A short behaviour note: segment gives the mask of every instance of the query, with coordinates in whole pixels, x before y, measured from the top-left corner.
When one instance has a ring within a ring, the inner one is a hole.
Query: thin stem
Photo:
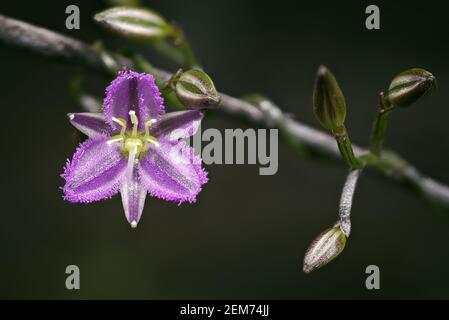
[[[155,49],[159,54],[171,60],[176,64],[182,66],[186,65],[185,64],[185,58],[183,52],[180,51],[178,47],[164,40],[163,40],[155,42],[151,42],[151,47]]]
[[[383,147],[388,118],[389,112],[387,111],[382,111],[380,109],[376,116],[373,127],[372,139],[370,149],[373,154],[377,156],[379,156]]]
[[[350,218],[353,200],[353,198],[357,184],[357,182],[361,174],[363,169],[351,169],[346,179],[342,192],[340,200],[339,211],[340,227],[348,238],[350,233],[351,227],[351,223]]]
[[[388,119],[389,114],[393,108],[386,106],[383,93],[380,93],[380,105],[373,126],[371,141],[370,150],[374,155],[379,156],[382,150],[385,138]]]
[[[187,37],[185,35],[183,31],[179,26],[172,22],[172,27],[174,31],[173,39],[175,46],[177,46],[183,57],[183,67],[186,69],[191,69],[197,67],[199,67],[198,60]]]
[[[176,64],[188,70],[198,66],[198,62],[191,46],[187,38],[182,30],[178,25],[172,24],[171,27],[173,31],[173,35],[169,39],[151,42],[151,46],[163,56],[167,57],[171,60]]]
[[[358,160],[354,154],[351,142],[350,141],[346,128],[343,125],[343,127],[339,129],[339,131],[334,133],[336,141],[337,141],[338,147],[343,158],[350,167],[351,168],[359,168],[363,167],[363,163],[359,160]]]
[[[26,49],[38,54],[62,60],[71,63],[78,63],[109,75],[110,71],[105,68],[97,51],[91,46],[77,40],[31,24],[0,15],[0,41],[13,46]],[[288,137],[289,141],[314,154],[336,161],[341,161],[342,157],[333,137],[325,132],[318,130],[292,118],[289,114],[285,114],[277,105],[279,123],[274,122],[270,117],[270,113],[265,113],[256,106],[248,102],[223,93],[219,93],[221,98],[219,107],[216,111],[230,117],[245,121],[252,125],[273,128],[273,123],[281,132],[281,136]],[[365,149],[352,145],[354,156],[366,155],[363,158],[366,165],[388,178],[396,181],[425,197],[448,208],[449,208],[449,187],[422,174],[412,165],[394,153],[386,150],[379,157],[373,156]],[[121,55],[111,54],[120,66],[126,66],[132,69],[138,69],[133,61]],[[167,81],[173,74],[153,66],[152,73],[162,81]]]

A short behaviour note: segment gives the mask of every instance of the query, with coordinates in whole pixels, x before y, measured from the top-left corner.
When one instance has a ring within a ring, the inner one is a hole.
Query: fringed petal
[[[64,198],[71,202],[82,202],[86,203],[111,197],[118,192],[121,179],[126,169],[127,161],[120,151],[118,144],[107,145],[108,136],[101,136],[96,138],[90,138],[80,145],[76,151],[71,161],[68,162],[62,175],[66,182],[63,188]]]
[[[164,114],[151,130],[151,134],[158,138],[163,138],[167,139],[171,141],[175,141],[183,138],[187,138],[195,134],[199,127],[203,118],[203,112],[196,110],[186,110],[188,111],[169,112],[171,113]]]
[[[97,137],[104,134],[110,135],[112,132],[111,127],[105,122],[104,117],[102,113],[93,113],[85,112],[83,113],[72,113],[68,114],[69,120],[72,125],[90,138]]]
[[[186,201],[195,203],[197,194],[201,191],[202,187],[207,181],[207,172],[201,167],[201,159],[194,154],[194,150],[183,142],[171,143],[165,141],[158,147],[151,147],[148,153],[144,158],[140,160],[138,168],[141,182],[152,196],[158,197],[167,200],[181,203]]]
[[[134,110],[139,121],[138,130],[144,130],[145,125],[145,121],[151,118],[158,119],[164,112],[163,100],[157,87],[153,75],[142,73],[138,73],[131,71],[121,71],[118,76],[106,89],[106,97],[104,103],[104,113],[106,122],[115,129],[121,129],[119,124],[113,121],[113,117],[125,119],[128,125],[128,129],[132,128],[129,115],[129,111]]]

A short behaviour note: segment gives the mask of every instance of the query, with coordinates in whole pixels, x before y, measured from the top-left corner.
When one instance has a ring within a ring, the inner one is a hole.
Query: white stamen
[[[146,127],[149,127],[153,125],[157,120],[153,118],[152,118],[148,120],[147,120],[145,124]]]
[[[132,228],[136,228],[137,227],[137,223],[135,220],[131,222],[131,226]]]
[[[73,113],[69,113],[71,114],[68,114],[70,120],[74,120],[75,116]]]
[[[106,142],[108,145],[112,145],[110,144],[121,141],[124,139],[123,136],[118,136],[114,137],[110,139]]]
[[[153,144],[158,147],[160,146],[160,145],[156,138],[152,136],[148,136],[150,137],[147,137],[145,142],[149,142]]]
[[[156,121],[156,119],[148,119],[145,123],[145,134],[144,138],[145,144],[145,149],[147,149],[147,144],[148,142],[152,143],[157,146],[159,146],[159,144],[156,138],[150,135],[149,129]]]
[[[126,130],[127,124],[126,125],[126,120],[121,118],[112,117],[112,120],[117,123],[122,127],[121,129],[120,136],[124,136]]]
[[[135,137],[137,136],[137,133],[138,119],[136,115],[134,110],[130,110],[132,111],[129,111],[129,115],[131,119],[131,123],[133,124],[132,136]]]

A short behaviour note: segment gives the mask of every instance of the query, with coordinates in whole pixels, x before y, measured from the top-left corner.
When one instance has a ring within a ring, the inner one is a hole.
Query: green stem
[[[374,121],[371,139],[370,151],[375,155],[379,157],[382,150],[385,138],[388,119],[388,116],[393,107],[386,105],[383,94],[382,92],[380,95],[380,106],[378,112]]]
[[[152,41],[151,45],[158,53],[174,62],[175,64],[183,66],[185,63],[185,59],[183,54],[179,49],[178,47],[164,40],[153,42]]]
[[[180,45],[180,49],[183,54],[184,58],[184,65],[187,69],[191,69],[197,67],[198,67],[198,63],[191,46],[189,42],[184,38],[184,39]]]
[[[344,126],[337,131],[339,132],[334,133],[334,135],[338,145],[338,147],[342,156],[345,161],[350,167],[355,169],[364,167],[363,166],[363,162],[362,162],[355,157],[352,146],[346,129]]]
[[[199,64],[195,54],[188,40],[183,31],[180,27],[175,24],[171,24],[174,32],[173,36],[173,40],[174,44],[182,55],[183,59],[183,64],[182,64],[185,69],[199,68]]]
[[[176,28],[173,35],[173,42],[164,40],[153,42],[152,41],[151,45],[158,53],[166,57],[172,61],[176,64],[183,67],[186,70],[198,67],[198,63],[191,46],[187,39],[180,29]]]

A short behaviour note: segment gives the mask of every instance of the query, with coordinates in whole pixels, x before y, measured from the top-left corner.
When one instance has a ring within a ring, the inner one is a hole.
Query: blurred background
[[[0,90],[2,150],[0,246],[0,298],[23,298],[228,299],[232,298],[295,299],[365,298],[372,299],[409,298],[449,298],[449,212],[438,211],[403,188],[367,170],[360,181],[353,205],[353,230],[344,252],[328,266],[309,275],[302,273],[302,260],[306,249],[315,236],[335,222],[341,189],[347,170],[343,165],[306,160],[280,143],[278,173],[273,176],[259,176],[257,165],[208,165],[210,181],[204,188],[196,204],[175,204],[148,197],[141,222],[136,230],[131,230],[124,217],[120,197],[87,205],[74,205],[62,200],[60,174],[67,158],[71,157],[80,139],[65,114],[81,110],[68,93],[67,87],[74,76],[82,72],[86,75],[88,91],[101,97],[110,79],[75,66],[56,62],[0,44],[1,77]],[[412,108],[395,112],[390,119],[386,144],[413,163],[423,172],[449,184],[449,59],[447,8],[439,1],[412,2],[408,1],[321,1],[153,0],[144,3],[184,28],[204,66],[219,90],[237,96],[257,92],[265,94],[301,121],[317,127],[310,104],[315,73],[319,64],[325,64],[334,72],[346,96],[348,107],[347,127],[355,143],[367,145],[378,92],[385,89],[394,75],[413,66],[430,70],[438,78],[439,88],[433,95]],[[136,48],[156,65],[174,71],[177,67],[146,47],[133,45],[104,32],[92,20],[92,16],[104,7],[101,1],[48,1],[1,1],[0,13],[55,30],[90,43],[101,38],[109,49]],[[365,7],[370,4],[379,4],[381,12],[381,30],[369,31],[365,28]],[[81,290],[71,292],[65,288],[65,267],[71,264],[79,265],[81,272]],[[81,30],[65,30],[65,7],[76,3],[81,9]],[[203,128],[246,128],[244,123],[212,115],[203,122]],[[368,291],[365,287],[365,268],[371,264],[379,265],[381,290]]]

